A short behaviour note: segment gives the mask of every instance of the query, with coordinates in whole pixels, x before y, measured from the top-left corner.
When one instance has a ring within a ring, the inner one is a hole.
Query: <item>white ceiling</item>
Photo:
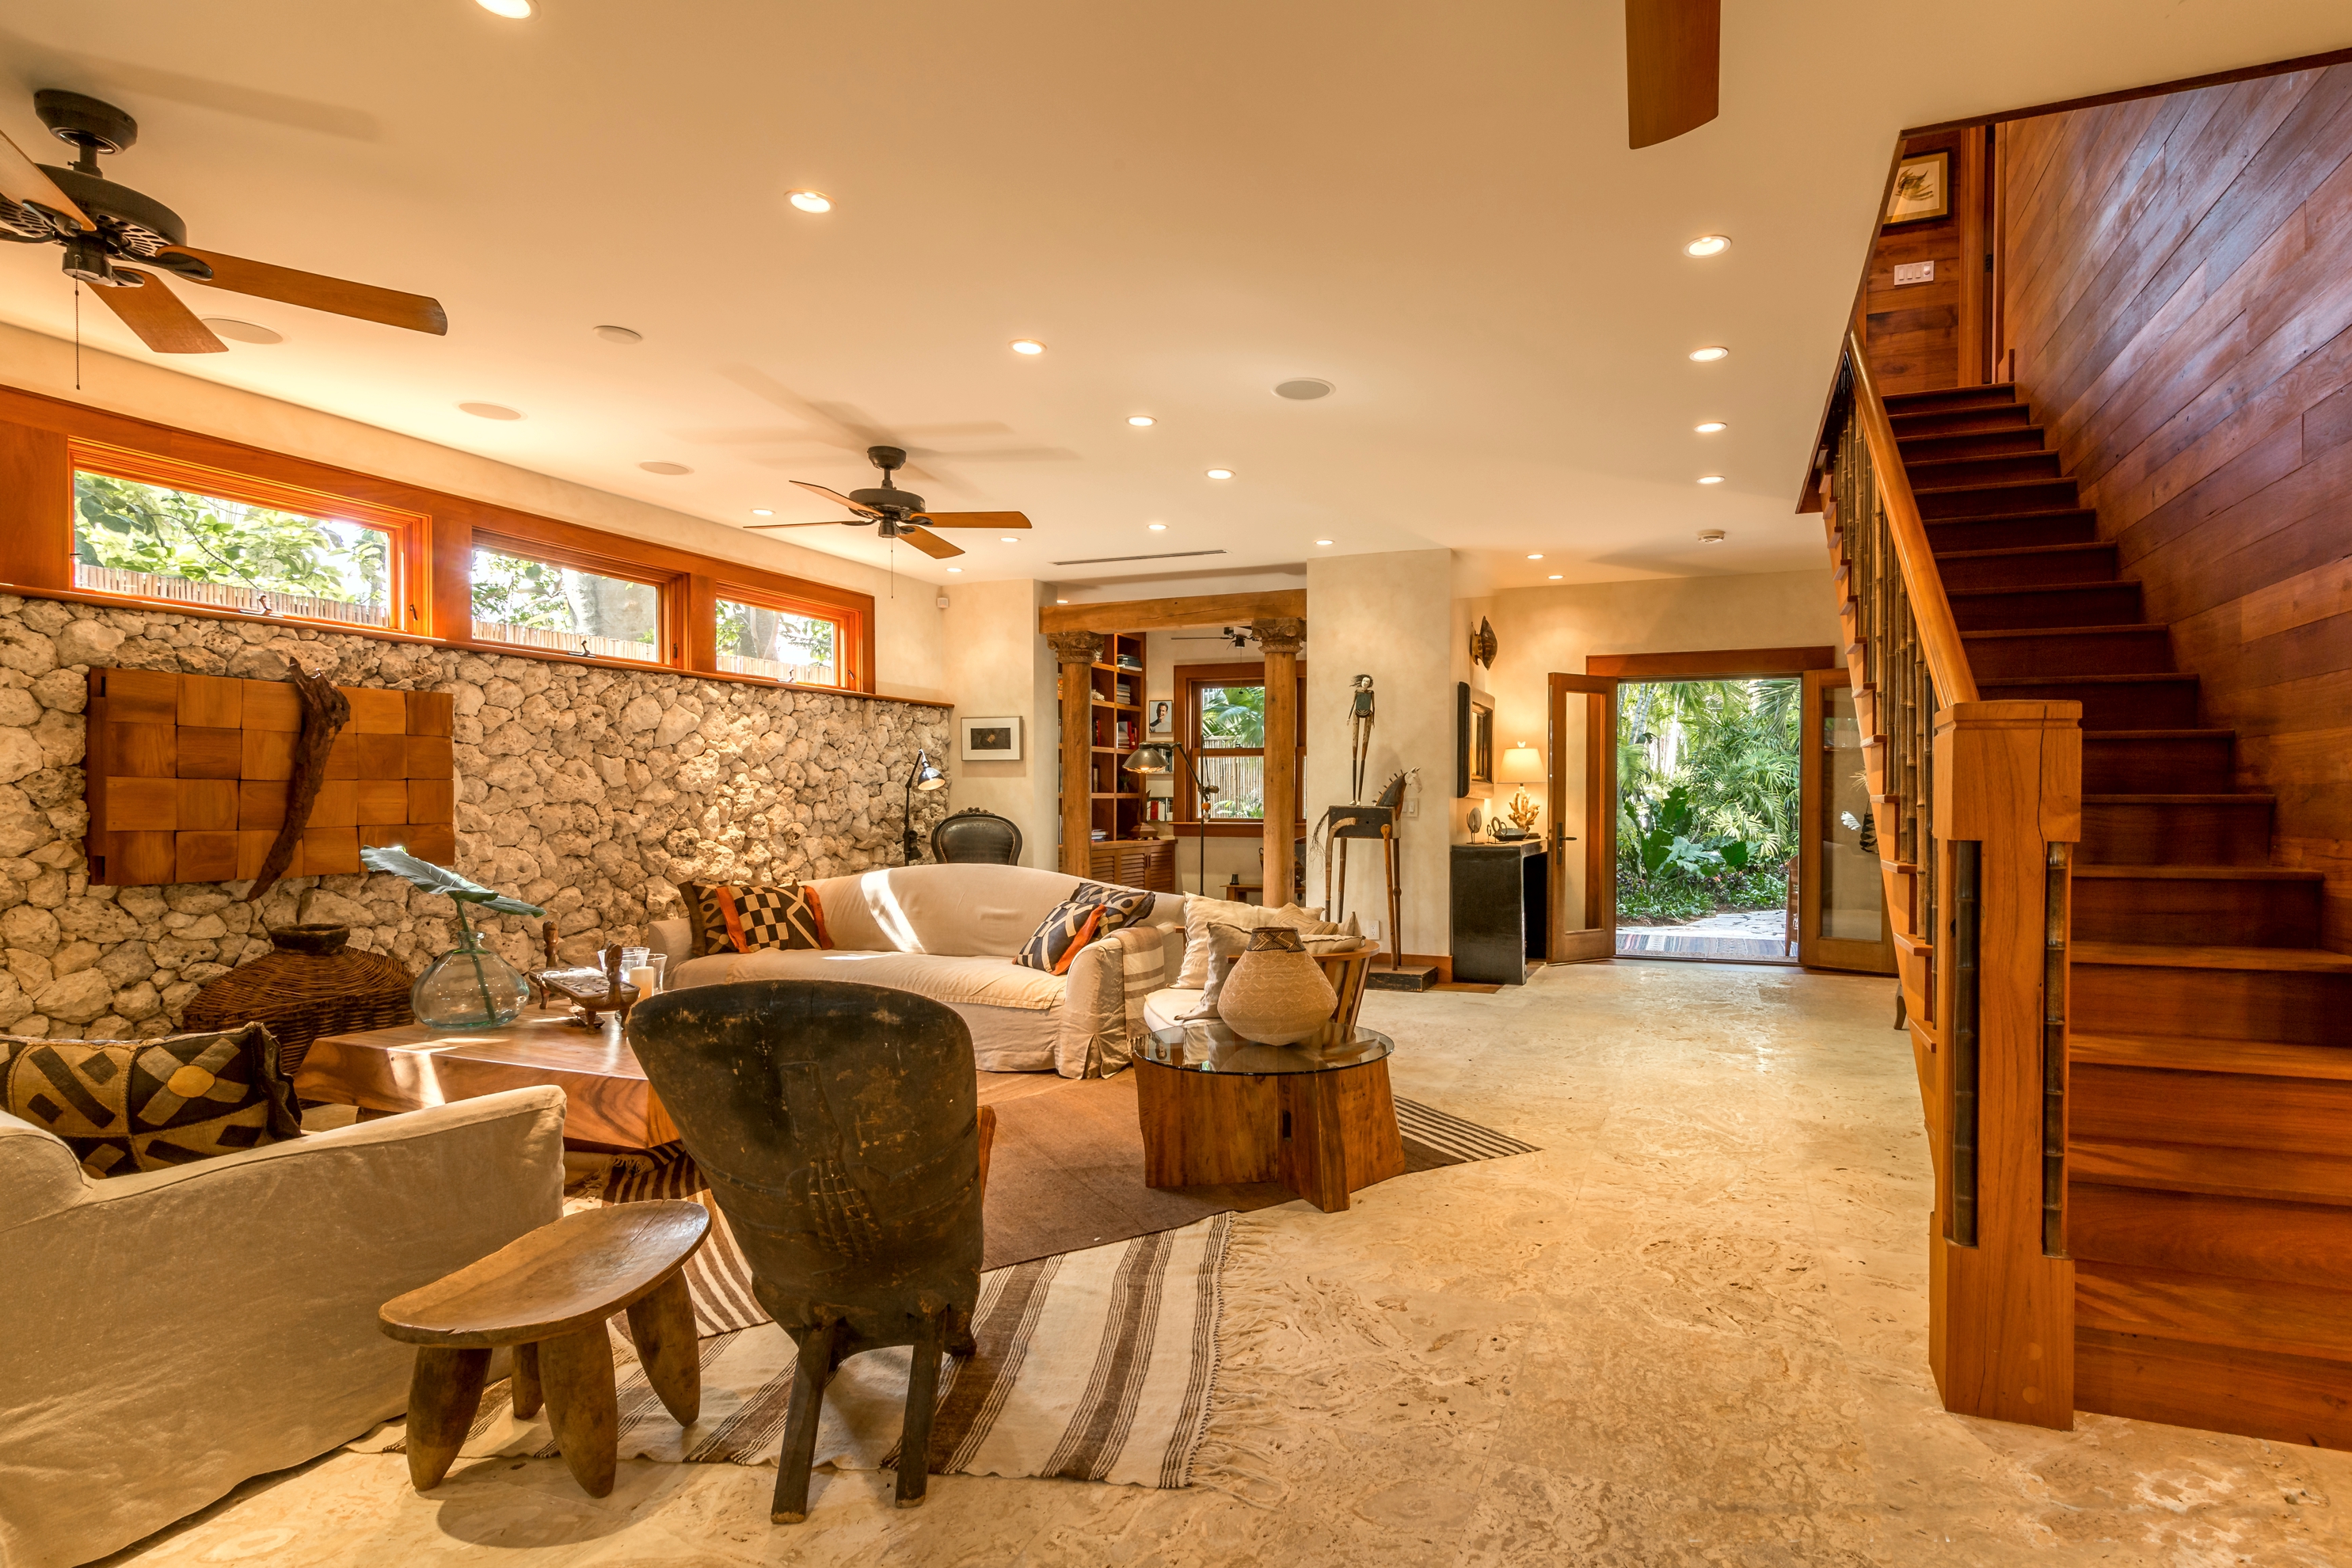
[[[1809,567],[1820,560],[1817,524],[1790,510],[1897,129],[2352,44],[2343,0],[2001,0],[1909,9],[1853,0],[1730,0],[1721,118],[1663,148],[1625,150],[1620,1],[1211,0],[1159,8],[1065,0],[956,5],[543,0],[537,19],[505,23],[465,0],[331,7],[284,0],[83,0],[13,12],[0,29],[0,128],[42,161],[66,161],[32,113],[30,89],[62,86],[110,98],[140,118],[143,140],[106,172],[179,210],[196,246],[437,296],[452,324],[441,340],[183,285],[195,309],[281,330],[285,343],[169,360],[174,368],[728,523],[831,516],[788,477],[848,489],[874,481],[861,449],[889,437],[918,452],[916,488],[937,508],[1021,508],[1037,527],[1021,544],[968,533],[964,577],[1117,578],[1123,567],[1055,568],[1055,560],[1221,548],[1226,556],[1133,565],[1135,574],[1295,563],[1318,552],[1448,547],[1483,555],[1500,585]],[[74,300],[51,247],[0,246],[0,319],[63,337]],[[783,538],[878,564],[870,531],[808,529]],[[83,307],[86,341],[135,356],[146,352],[96,305]],[[1336,383],[1328,399],[1292,404],[1269,389],[1294,375]],[[1724,258],[1687,260],[1681,243],[1711,230],[1735,237]],[[465,400],[511,405],[529,417],[495,425],[456,411]],[[837,210],[812,218],[783,201],[800,186],[831,194]],[[898,568],[940,582],[943,565],[899,550]],[[590,335],[607,321],[646,335],[625,349]],[[1717,342],[1735,352],[1713,367],[1684,356]],[[647,459],[691,465],[685,478],[642,473]],[[1007,352],[1016,335],[1050,345],[1036,360]]]

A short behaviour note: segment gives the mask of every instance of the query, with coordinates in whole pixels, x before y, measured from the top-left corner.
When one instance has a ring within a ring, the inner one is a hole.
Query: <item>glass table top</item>
[[[1384,1059],[1393,1052],[1393,1040],[1380,1032],[1360,1026],[1344,1035],[1334,1026],[1326,1034],[1289,1046],[1271,1046],[1247,1040],[1220,1021],[1204,1019],[1154,1032],[1137,1053],[1137,1060],[1183,1070],[1249,1076],[1314,1073],[1361,1066]]]

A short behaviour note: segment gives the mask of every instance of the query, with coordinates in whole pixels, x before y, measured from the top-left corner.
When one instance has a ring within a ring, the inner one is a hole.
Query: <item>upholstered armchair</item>
[[[110,1553],[213,1501],[247,1478],[289,1467],[330,1450],[405,1408],[410,1350],[379,1332],[380,1304],[477,1259],[561,1214],[562,1091],[540,1086],[340,1128],[176,1167],[103,1179],[89,1177],[62,1140],[0,1112],[0,1566],[64,1568]]]

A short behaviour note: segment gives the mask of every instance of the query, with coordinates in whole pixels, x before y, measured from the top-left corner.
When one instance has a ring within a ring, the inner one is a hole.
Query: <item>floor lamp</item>
[[[1201,896],[1207,896],[1205,860],[1207,835],[1205,830],[1210,801],[1220,792],[1218,786],[1205,783],[1200,774],[1196,759],[1179,742],[1148,742],[1131,752],[1123,763],[1123,770],[1144,777],[1173,773],[1175,757],[1182,757],[1199,799],[1200,826],[1200,868]]]
[[[908,779],[903,809],[904,829],[902,838],[903,862],[910,866],[917,863],[919,853],[919,840],[913,825],[912,811],[912,795],[917,792],[931,793],[944,787],[949,782],[945,774],[929,761],[926,751],[919,751],[918,757]]]

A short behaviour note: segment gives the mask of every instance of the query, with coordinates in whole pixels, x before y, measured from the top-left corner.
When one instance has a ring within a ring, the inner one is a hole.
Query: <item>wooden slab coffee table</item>
[[[313,1044],[295,1077],[296,1094],[302,1100],[355,1105],[364,1112],[400,1113],[518,1088],[551,1083],[566,1092],[565,1142],[627,1151],[651,1148],[677,1140],[678,1132],[650,1086],[614,1019],[594,1032],[573,1026],[562,1013],[527,1010],[513,1025],[488,1030],[441,1030],[420,1025],[321,1037]]]
[[[1247,1041],[1220,1022],[1207,1020],[1154,1033],[1133,1059],[1148,1187],[1162,1188],[1278,1181],[1328,1213],[1347,1210],[1351,1193],[1404,1173],[1406,1166],[1386,1063],[1394,1045],[1385,1034],[1361,1027],[1294,1046],[1268,1046]]]

